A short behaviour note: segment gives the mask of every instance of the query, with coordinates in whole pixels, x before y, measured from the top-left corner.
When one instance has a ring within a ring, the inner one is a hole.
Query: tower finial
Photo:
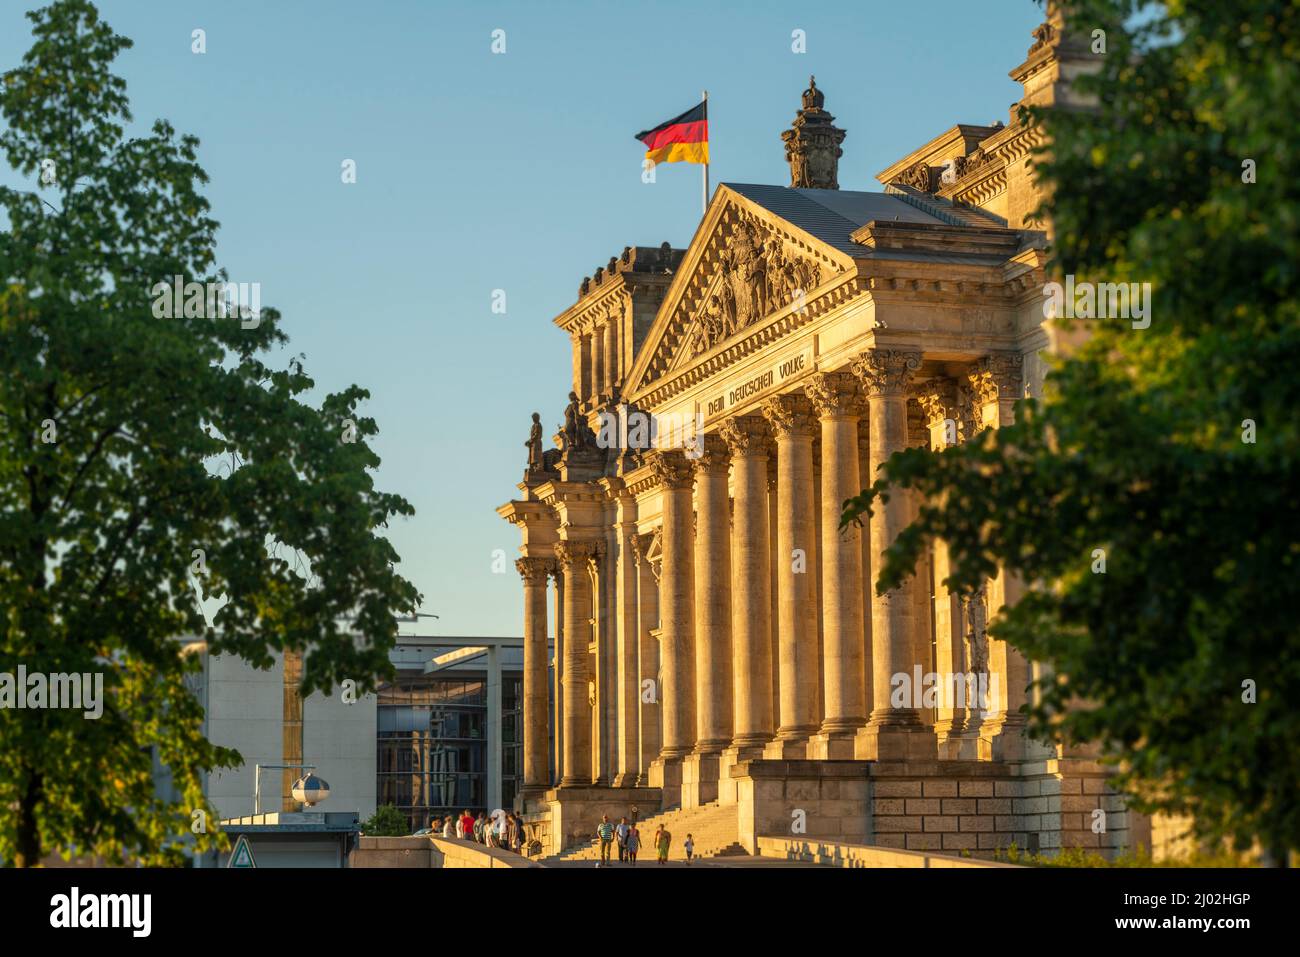
[[[834,126],[834,117],[824,110],[825,94],[815,86],[815,76],[810,76],[809,88],[802,94],[802,108],[798,112],[791,129],[782,133],[787,161],[791,169],[791,188],[838,189],[837,171],[839,159],[843,152],[840,146],[847,133]]]

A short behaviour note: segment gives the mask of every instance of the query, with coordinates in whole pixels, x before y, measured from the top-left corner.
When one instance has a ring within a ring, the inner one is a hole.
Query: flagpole
[[[707,213],[707,209],[709,197],[709,167],[707,159],[702,170],[702,216]],[[707,105],[708,95],[707,90],[704,90],[702,95],[705,108],[705,116],[707,122]]]

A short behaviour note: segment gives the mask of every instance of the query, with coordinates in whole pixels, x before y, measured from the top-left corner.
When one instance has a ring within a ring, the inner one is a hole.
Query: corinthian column
[[[695,702],[697,741],[694,753],[685,759],[682,807],[698,806],[718,799],[719,753],[732,742],[732,698],[731,545],[727,445],[718,435],[705,436],[702,454],[695,462],[696,537],[695,542]]]
[[[935,729],[941,756],[953,759],[977,757],[974,752],[963,750],[961,736],[966,727],[969,702],[967,698],[969,683],[965,677],[968,672],[962,623],[963,619],[960,598],[949,590],[945,582],[950,573],[949,546],[944,539],[936,539],[932,545],[933,589],[933,617],[935,633],[936,672],[940,675],[942,689],[936,711]],[[945,378],[936,378],[924,383],[917,396],[929,433],[929,447],[936,452],[958,443],[960,415],[955,381]]]
[[[805,396],[791,394],[772,398],[762,409],[776,437],[778,485],[777,563],[779,594],[780,721],[776,739],[766,751],[764,756],[781,759],[806,758],[808,737],[818,729],[817,710],[819,684],[816,607],[814,591],[815,570],[811,563],[815,554],[815,536],[812,454],[812,441],[815,424],[811,404]]]
[[[916,578],[914,574],[882,597],[872,587],[873,709],[867,725],[857,737],[857,758],[872,760],[899,760],[909,758],[935,758],[936,752],[933,733],[920,722],[918,702],[923,689],[916,686],[916,650],[914,638]],[[870,475],[879,479],[878,469],[891,455],[907,446],[907,387],[921,363],[921,353],[873,348],[854,361],[853,371],[862,381],[869,404]],[[896,489],[885,503],[876,502],[870,521],[871,556],[876,574],[883,565],[883,554],[909,522],[909,497]],[[896,703],[893,682],[896,675],[902,683]]]
[[[757,415],[727,419],[720,431],[732,457],[734,477],[734,558],[732,604],[734,730],[733,747],[740,750],[762,748],[775,734],[770,620],[771,616],[767,487],[768,458],[771,442],[765,420]]]
[[[822,614],[823,618],[825,714],[820,733],[812,741],[810,756],[822,759],[852,759],[855,753],[854,740],[857,730],[866,724],[863,681],[863,611],[861,542],[859,529],[854,525],[841,532],[838,526],[843,501],[861,492],[858,464],[858,423],[861,412],[861,395],[856,378],[850,373],[817,373],[804,387],[821,420],[822,482]]]
[[[991,741],[990,757],[1012,760],[1023,755],[1025,746],[1024,729],[1026,717],[1020,710],[1027,702],[1027,688],[1030,678],[1028,661],[1022,653],[1004,641],[987,639],[990,677],[989,710],[993,712],[980,728],[980,737]],[[1014,404],[1021,396],[1023,377],[1023,357],[1014,353],[996,353],[980,360],[968,374],[968,381],[983,428],[999,428],[1011,425],[1014,420]],[[1017,575],[1002,566],[998,575],[987,583],[987,611],[990,624],[1001,610],[1016,603],[1023,593],[1023,583]],[[995,697],[992,674],[998,678]]]
[[[593,780],[592,757],[592,720],[588,692],[589,671],[588,666],[589,647],[592,637],[592,596],[590,563],[600,555],[601,543],[594,542],[562,541],[555,545],[556,556],[564,575],[564,626],[563,711],[564,737],[562,787],[591,785]]]
[[[617,700],[616,773],[613,783],[616,787],[633,787],[640,771],[639,730],[639,681],[637,665],[639,654],[640,635],[638,617],[638,582],[635,515],[636,507],[635,497],[621,487],[617,500],[617,521],[615,527],[617,554],[615,566],[616,600],[616,646]]]
[[[548,755],[548,689],[547,590],[548,576],[554,560],[537,557],[527,557],[516,560],[516,567],[523,579],[524,593],[523,738],[523,796],[527,798],[539,795],[549,784],[547,775]]]
[[[635,786],[649,787],[650,765],[659,755],[661,744],[659,649],[656,633],[659,627],[658,600],[658,578],[653,560],[649,556],[653,534],[635,535],[631,540],[637,564],[638,691],[639,771]]]
[[[659,450],[650,459],[650,465],[662,489],[662,568],[660,588],[661,630],[661,678],[662,748],[659,759],[652,764],[651,785],[663,789],[664,806],[679,804],[681,795],[681,759],[690,753],[695,743],[694,702],[694,668],[692,471],[681,451]]]

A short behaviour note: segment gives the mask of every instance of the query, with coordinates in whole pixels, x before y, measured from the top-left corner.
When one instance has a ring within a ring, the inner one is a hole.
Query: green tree
[[[276,311],[221,313],[212,300],[191,302],[175,318],[158,318],[162,286],[174,277],[214,282],[216,224],[198,187],[208,179],[196,159],[198,141],[157,120],[146,135],[130,136],[126,86],[109,65],[131,41],[114,33],[87,0],[60,0],[31,14],[35,44],[0,86],[0,150],[32,189],[0,189],[7,221],[0,247],[0,672],[103,673],[105,705],[98,721],[69,710],[0,710],[0,808],[0,858],[30,867],[49,849],[174,864],[197,809],[212,815],[199,786],[205,770],[240,762],[238,754],[203,740],[200,705],[185,685],[194,663],[179,653],[178,635],[201,635],[213,653],[232,653],[265,668],[278,650],[304,652],[304,694],[352,679],[364,691],[389,672],[396,614],[414,609],[420,596],[393,569],[398,557],[379,531],[392,516],[413,514],[404,499],[375,490],[369,473],[379,462],[365,442],[377,425],[356,410],[369,393],[354,386],[310,406],[303,395],[314,386],[298,357],[273,368],[269,354],[286,343]],[[182,800],[172,804],[154,794],[151,751],[169,771]],[[196,602],[196,589],[226,600],[209,627]],[[203,848],[215,838],[210,828],[194,836]]]
[[[1031,729],[1044,740],[1099,743],[1116,764],[1118,785],[1141,797],[1141,808],[1194,814],[1201,835],[1281,851],[1300,848],[1300,608],[1299,326],[1300,179],[1294,175],[1295,117],[1300,115],[1300,8],[1286,0],[1173,0],[1141,14],[1139,0],[1080,0],[1067,5],[1067,24],[1086,41],[1094,29],[1105,29],[1107,46],[1096,75],[1077,84],[1097,98],[1089,110],[1032,110],[1021,120],[1044,125],[1051,143],[1036,167],[1049,199],[1041,211],[1055,226],[1050,272],[1083,280],[1152,283],[1151,327],[1120,319],[1089,322],[1087,344],[1054,365],[1041,400],[1020,402],[1015,424],[937,454],[913,449],[891,458],[872,487],[845,505],[845,523],[897,488],[918,489],[929,503],[888,552],[876,586],[882,591],[907,577],[925,544],[942,537],[952,548],[954,587],[968,592],[1003,564],[1037,585],[990,632],[1055,669],[1031,715]],[[1096,549],[1104,549],[1105,573],[1094,572]]]
[[[406,816],[395,805],[386,804],[378,807],[372,817],[365,821],[361,827],[362,833],[367,836],[405,836],[411,833],[410,824]]]

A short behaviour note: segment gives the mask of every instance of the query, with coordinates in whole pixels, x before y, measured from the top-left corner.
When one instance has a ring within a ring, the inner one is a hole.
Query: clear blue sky
[[[788,183],[780,132],[789,126],[811,72],[847,137],[839,174],[841,189],[879,189],[873,174],[956,123],[1004,122],[1020,88],[1006,74],[1022,61],[1043,9],[1031,0],[933,0],[924,4],[857,0],[565,2],[449,3],[426,0],[99,0],[106,21],[136,42],[117,62],[142,127],[158,116],[199,137],[214,215],[221,222],[219,258],[234,281],[258,282],[323,393],[357,383],[373,392],[366,411],[380,423],[378,487],[405,495],[418,513],[390,530],[405,575],[422,591],[436,635],[520,634],[522,593],[513,565],[520,537],[493,509],[518,493],[531,412],[540,411],[548,431],[560,421],[569,385],[570,343],[550,320],[575,300],[579,282],[627,245],[689,242],[700,215],[699,167],[661,166],[654,186],[640,182],[642,150],[633,135],[687,109],[709,90],[712,182]],[[24,13],[36,0],[0,0],[0,72],[15,66],[31,40]],[[507,291],[507,315],[491,313],[492,290]],[[191,31],[206,30],[207,53],[191,53]],[[340,182],[344,159],[357,161],[357,183]],[[491,54],[491,32],[506,31],[506,54]],[[491,571],[496,548],[509,555],[506,575]],[[806,31],[807,53],[790,51],[794,29]]]

